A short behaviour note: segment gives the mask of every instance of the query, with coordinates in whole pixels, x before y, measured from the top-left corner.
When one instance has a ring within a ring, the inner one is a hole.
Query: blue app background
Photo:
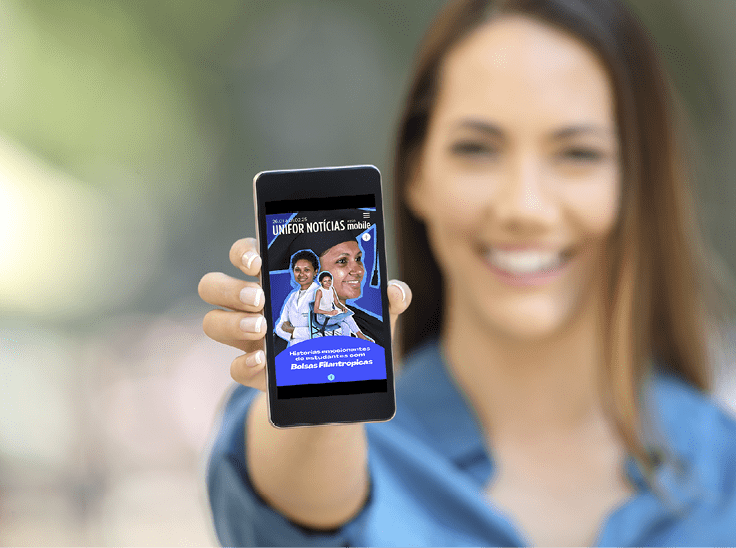
[[[385,349],[377,343],[348,335],[318,336],[290,346],[275,356],[277,386],[387,379]],[[356,240],[362,253],[365,272],[361,284],[361,297],[354,299],[347,299],[346,304],[382,321],[381,279],[382,273],[377,261],[376,225],[372,225],[358,235]],[[269,271],[272,311],[271,326],[277,325],[288,297],[293,292],[299,289],[292,272],[290,268]],[[269,249],[278,237],[270,227],[285,225],[299,213],[267,214],[268,233],[267,238]],[[363,211],[375,212],[376,208],[362,208]]]
[[[361,233],[358,242],[359,247],[363,253],[363,260],[366,271],[362,283],[361,297],[357,299],[349,299],[346,304],[358,308],[382,321],[382,308],[380,282],[382,274],[377,263],[376,236],[376,228],[373,224],[370,228]],[[280,318],[283,306],[289,294],[298,288],[290,269],[273,271],[269,273],[271,287],[272,311],[272,326]],[[294,217],[296,213],[267,215],[267,226],[271,226],[275,219],[287,221]],[[277,236],[269,232],[269,246]],[[368,234],[370,239],[365,241],[362,234]],[[375,208],[366,208],[366,210],[375,211]],[[373,285],[374,277],[376,271],[375,283]]]
[[[342,336],[318,337],[289,347],[276,356],[276,381],[279,386],[387,379],[384,348],[375,343],[357,338]]]

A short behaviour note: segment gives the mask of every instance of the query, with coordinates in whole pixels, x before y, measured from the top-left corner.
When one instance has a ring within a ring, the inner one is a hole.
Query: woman
[[[353,314],[349,321],[348,329],[353,332],[360,332],[366,337],[382,346],[386,344],[381,338],[382,329],[378,318],[360,307],[354,301],[363,297],[363,287],[365,275],[365,266],[363,262],[363,252],[357,240],[365,229],[348,229],[315,233],[292,233],[285,231],[274,240],[269,248],[269,257],[272,270],[286,269],[289,259],[296,250],[311,249],[318,257],[322,269],[331,271],[333,279],[332,285],[335,293]],[[294,218],[306,223],[310,223],[328,220],[336,222],[354,219],[357,210],[330,210],[328,211],[302,211],[295,213]],[[283,349],[277,348],[277,352]]]
[[[278,431],[266,425],[264,396],[239,387],[229,401],[209,469],[210,500],[220,541],[233,544],[390,545],[724,545],[736,539],[735,424],[705,397],[709,377],[707,277],[698,249],[680,169],[666,79],[648,36],[620,2],[612,0],[528,0],[488,2],[466,0],[452,3],[435,21],[420,51],[399,131],[396,178],[402,274],[419,298],[402,319],[401,346],[408,355],[404,374],[397,381],[397,416],[389,423]],[[233,362],[232,375],[243,385],[264,389],[259,332],[239,336],[245,355]],[[231,258],[249,275],[259,270],[252,240],[236,242]],[[407,285],[397,281],[388,289],[393,321],[412,299]],[[205,331],[217,341],[233,340],[224,317],[205,320]],[[235,307],[234,318],[257,316],[257,308]],[[233,295],[244,284],[229,282]]]
[[[332,275],[327,271],[322,271],[317,278],[320,286],[315,293],[314,310],[318,313],[325,316],[334,316],[342,311],[347,313],[347,309],[336,296],[332,287]]]
[[[363,253],[355,239],[351,239],[332,246],[321,253],[320,259],[324,268],[328,268],[334,273],[332,287],[339,301],[347,303],[347,299],[356,299],[361,296],[363,279],[365,274],[365,267],[363,263]],[[357,337],[367,340],[371,340],[385,347],[385,343],[380,336],[381,331],[379,321],[359,308],[345,305],[345,308],[354,314],[343,322],[343,334],[354,333]]]
[[[284,303],[280,317],[275,330],[276,334],[288,342],[289,347],[310,338],[309,317],[309,303],[314,301],[316,292],[319,286],[314,280],[316,273],[319,269],[319,262],[317,257],[311,250],[300,250],[291,257],[291,269],[298,288],[291,292]]]

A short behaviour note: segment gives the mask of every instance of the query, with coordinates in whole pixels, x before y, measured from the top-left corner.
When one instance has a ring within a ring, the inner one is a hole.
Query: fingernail
[[[253,251],[247,251],[242,257],[242,261],[246,268],[250,269],[254,260],[258,257],[258,254]]]
[[[248,317],[241,319],[240,326],[243,331],[251,333],[260,333],[264,323],[265,323],[265,318],[262,316],[258,316],[254,317]]]
[[[240,295],[240,300],[245,304],[255,306],[259,306],[263,292],[261,288],[246,287],[241,290]]]
[[[402,296],[402,303],[405,302],[406,298],[406,294],[405,291],[401,285],[401,284],[395,282],[391,282],[387,285],[391,286],[395,286],[399,288],[401,292]]]
[[[263,363],[264,363],[265,357],[264,352],[259,350],[254,354],[246,358],[246,364],[250,367],[254,367]]]

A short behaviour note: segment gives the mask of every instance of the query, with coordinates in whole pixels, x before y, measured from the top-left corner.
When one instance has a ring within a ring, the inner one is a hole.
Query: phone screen
[[[263,263],[261,281],[268,298],[264,311],[270,326],[266,338],[270,415],[273,423],[280,426],[389,419],[395,411],[390,332],[386,294],[384,234],[380,175],[374,166],[264,172],[255,178],[259,239]]]
[[[347,197],[265,202],[270,271],[268,272],[274,331],[275,378],[278,398],[288,398],[386,391],[387,377],[385,353],[386,341],[382,340],[383,305],[381,291],[381,274],[377,251],[375,196],[368,194]]]

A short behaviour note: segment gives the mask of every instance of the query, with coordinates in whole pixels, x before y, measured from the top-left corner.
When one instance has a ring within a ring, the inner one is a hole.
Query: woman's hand
[[[369,489],[367,466],[367,440],[363,424],[331,425],[309,428],[276,429],[269,422],[265,394],[260,394],[253,401],[245,421],[246,433],[245,451],[248,473],[255,489],[270,505],[293,521],[313,528],[330,529],[340,526],[358,512],[365,502]],[[214,340],[241,349],[245,353],[231,363],[231,376],[239,383],[265,391],[266,386],[263,336],[269,327],[261,312],[266,298],[259,283],[240,280],[221,273],[208,273],[199,282],[199,295],[208,303],[221,308],[207,313],[203,322],[204,332]],[[246,275],[258,277],[262,263],[255,239],[247,238],[234,243],[230,252],[230,261]],[[409,288],[401,282],[391,281],[388,288],[389,307],[392,331],[399,314],[405,310],[411,299]]]
[[[411,290],[407,284],[398,280],[389,280],[387,290],[389,305],[389,311],[392,339],[395,335],[396,323],[400,314],[406,310],[410,304],[412,299],[412,294]]]
[[[266,385],[264,369],[265,359],[263,338],[268,327],[262,312],[265,301],[265,295],[259,283],[254,281],[244,281],[219,272],[211,272],[202,277],[198,287],[199,296],[208,303],[223,308],[210,311],[204,316],[203,328],[206,335],[216,341],[242,350],[244,354],[233,361],[230,370],[232,378],[241,384],[265,391]],[[262,261],[257,251],[257,241],[253,238],[245,238],[234,243],[230,251],[230,261],[246,275],[256,277],[260,274]]]
[[[266,387],[265,370],[264,337],[269,325],[262,312],[266,297],[259,283],[254,281],[244,281],[216,271],[203,276],[198,287],[199,296],[208,303],[221,308],[211,311],[205,315],[203,322],[204,332],[215,341],[240,349],[245,353],[233,361],[230,368],[232,378],[239,383],[265,391]],[[262,263],[255,238],[245,238],[234,243],[230,251],[230,262],[247,275],[255,277],[259,276]],[[391,329],[393,335],[398,316],[409,306],[412,296],[410,289],[405,283],[392,279],[388,284],[388,294]]]
[[[287,320],[286,322],[282,323],[282,326],[281,326],[284,331],[288,333],[293,334],[294,330],[294,328],[292,324]]]

